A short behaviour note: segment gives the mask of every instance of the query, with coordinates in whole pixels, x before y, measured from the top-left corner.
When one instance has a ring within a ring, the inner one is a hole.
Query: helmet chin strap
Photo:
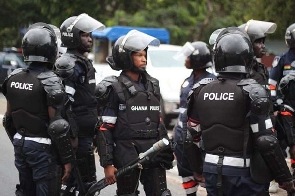
[[[133,65],[130,71],[132,71],[138,73],[142,73],[146,72],[146,69],[142,68],[139,68]]]

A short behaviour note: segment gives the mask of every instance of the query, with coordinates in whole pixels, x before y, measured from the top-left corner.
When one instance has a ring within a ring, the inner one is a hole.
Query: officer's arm
[[[50,122],[48,126],[48,133],[56,146],[62,162],[64,164],[72,162],[74,159],[74,155],[72,147],[70,140],[69,131],[70,127],[68,122],[62,118],[61,114],[61,110],[63,109],[64,104],[66,100],[66,94],[63,86],[60,79],[56,75],[51,72],[48,73],[37,75],[44,87],[44,89],[47,94],[48,114],[50,118]]]
[[[114,142],[112,133],[114,129],[117,119],[117,111],[118,107],[114,107],[117,105],[118,106],[119,105],[119,101],[117,96],[115,95],[114,91],[109,92],[109,97],[108,102],[110,103],[107,103],[105,109],[104,109],[101,117],[102,123],[97,132],[98,144],[98,151],[100,158],[100,162],[101,166],[105,168],[106,167],[110,165],[113,165],[113,148]]]
[[[282,151],[277,139],[274,135],[272,131],[272,124],[270,118],[265,115],[258,115],[252,114],[250,118],[250,122],[252,130],[254,134],[254,144],[257,149],[260,153],[275,180],[280,183],[292,181],[292,177],[286,162]]]
[[[188,161],[193,172],[195,172],[198,174],[202,174],[203,166],[203,162],[202,153],[200,147],[199,142],[201,138],[201,134],[200,123],[198,119],[197,109],[194,104],[194,99],[192,96],[189,100],[188,105],[190,108],[187,112],[187,129],[186,138],[184,143],[184,147],[185,153],[187,156]]]
[[[13,120],[11,114],[11,109],[9,101],[7,101],[7,107],[6,112],[3,118],[3,127],[4,127],[6,132],[8,136],[12,143],[13,140],[13,137],[16,133],[17,132],[15,127],[13,123]]]

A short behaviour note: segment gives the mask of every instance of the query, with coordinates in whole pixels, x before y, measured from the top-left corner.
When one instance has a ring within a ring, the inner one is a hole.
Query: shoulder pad
[[[194,85],[191,90],[195,89],[202,85],[206,85],[214,81],[216,79],[212,78],[205,78],[195,84]]]
[[[62,84],[62,82],[60,78],[52,71],[46,71],[48,72],[43,72],[38,75],[37,77],[43,85],[46,92],[48,93],[53,90],[58,90],[62,89],[63,90],[64,88]]]
[[[282,56],[276,56],[273,61],[272,63],[272,67],[276,67],[277,66],[279,61],[280,61],[281,57]]]
[[[74,71],[75,64],[77,59],[76,59],[75,55],[71,55],[71,54],[66,53],[64,54],[56,60],[55,65],[54,64],[56,71],[57,75],[64,79],[68,78],[73,75]]]
[[[243,90],[247,92],[248,93],[250,92],[252,87],[254,87],[251,85],[259,85],[257,81],[253,79],[249,78],[250,79],[244,79],[238,82],[237,85],[238,86],[242,86]]]
[[[290,81],[295,81],[295,73],[293,72],[291,72],[291,73],[287,75],[282,78],[279,84],[279,88],[278,89],[280,90],[286,87],[288,86],[286,85],[288,85]]]
[[[202,85],[206,85],[214,81],[216,79],[212,78],[205,78],[195,84],[194,85],[190,91],[188,95],[188,97],[192,96],[190,95],[193,94],[194,90],[198,88],[198,87]]]
[[[2,91],[5,96],[6,93],[6,83],[10,77],[19,73],[26,70],[25,68],[19,68],[14,70],[5,78],[5,80],[3,82],[2,87]]]
[[[118,80],[117,76],[109,76],[107,77],[106,77],[100,82],[96,85],[95,91],[95,95],[97,99],[102,99],[106,98],[109,92],[109,88],[113,83],[118,82]]]
[[[8,77],[15,75],[23,71],[25,71],[25,68],[20,68],[13,70],[9,75]]]
[[[255,81],[255,83],[251,83],[242,86],[243,90],[247,92],[251,100],[251,112],[258,115],[264,115],[268,114],[270,110],[271,102],[269,98],[269,94],[264,87],[259,84]]]

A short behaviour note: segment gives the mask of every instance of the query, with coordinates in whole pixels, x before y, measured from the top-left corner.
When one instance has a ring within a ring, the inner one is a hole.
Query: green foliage
[[[95,0],[89,1],[71,0],[67,1],[53,0],[10,0],[0,2],[0,38],[0,49],[4,46],[13,46],[20,47],[22,36],[19,32],[19,28],[26,28],[31,24],[37,22],[43,22],[50,23],[59,27],[64,20],[71,16],[86,13],[102,22],[107,26],[122,25],[128,26],[157,27],[167,28],[170,32],[172,44],[183,44],[187,41],[201,40],[207,42],[210,35],[213,31],[219,28],[231,26],[238,26],[251,19],[270,21],[276,22],[278,26],[277,31],[269,37],[283,39],[284,34],[287,27],[294,22],[294,14],[295,0],[275,0],[271,1],[267,0],[222,0],[224,1],[216,0],[149,0],[119,0]]]

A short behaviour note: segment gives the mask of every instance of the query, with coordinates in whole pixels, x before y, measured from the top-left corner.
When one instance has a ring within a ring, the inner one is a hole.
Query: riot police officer
[[[277,26],[275,23],[263,21],[253,20],[249,20],[248,22],[239,26],[239,28],[243,29],[249,36],[253,46],[254,55],[255,57],[252,63],[250,72],[249,73],[249,77],[254,79],[260,84],[264,86],[268,89],[268,85],[269,73],[266,66],[257,60],[258,59],[262,58],[262,57],[265,53],[265,41],[267,34],[271,34],[275,32]]]
[[[293,82],[288,82],[292,78],[295,67],[295,23],[287,27],[285,34],[285,39],[286,43],[289,48],[287,52],[275,57],[272,66],[270,73],[270,77],[269,82],[271,89],[272,100],[276,100],[278,106],[278,117],[276,125],[276,130],[278,130],[278,138],[285,143],[284,150],[288,145],[290,149],[291,161],[291,165],[294,171],[295,165],[295,150],[293,140],[293,130],[288,122],[288,119],[292,119],[293,114],[292,109],[290,111],[290,107],[294,109],[295,105],[294,104],[292,92],[289,90],[293,88]],[[282,88],[280,84],[281,91],[277,91],[277,87],[279,86],[280,80],[284,87],[286,88]],[[283,92],[284,94],[279,93]]]
[[[269,91],[269,87],[268,83],[269,77],[269,72],[266,66],[257,60],[262,58],[262,57],[265,53],[265,41],[267,34],[269,34],[274,33],[277,27],[275,23],[263,21],[253,20],[249,20],[248,22],[238,27],[240,28],[246,31],[246,32],[249,36],[253,46],[254,55],[255,57],[252,63],[250,72],[249,73],[248,77],[251,78],[255,79],[257,82],[263,86]],[[273,181],[269,184],[268,182],[266,185],[266,190],[272,192],[272,193],[277,192],[277,184]],[[270,116],[273,124],[275,127],[276,117],[273,112],[273,108],[271,105],[271,111]]]
[[[19,172],[20,180],[20,184],[17,188],[16,195],[37,196],[41,195],[52,196],[59,195],[60,191],[61,181],[65,181],[69,176],[71,168],[71,163],[74,159],[74,155],[69,136],[69,123],[61,117],[61,111],[66,99],[65,91],[60,79],[52,70],[53,65],[56,59],[57,51],[57,40],[53,29],[44,23],[44,26],[37,26],[30,28],[24,36],[22,43],[23,54],[25,62],[29,63],[28,68],[17,69],[10,74],[6,79],[3,85],[3,93],[7,100],[7,110],[3,120],[3,124],[8,135],[14,145],[15,157],[15,165]],[[61,170],[60,161],[64,166],[64,174],[61,179]]]
[[[64,46],[68,49],[61,57],[57,59],[55,66],[56,72],[63,80],[69,101],[66,106],[66,115],[71,127],[71,135],[76,155],[78,169],[75,173],[80,192],[85,191],[82,184],[86,185],[96,180],[96,172],[94,154],[92,147],[92,143],[94,135],[94,130],[97,119],[96,99],[94,95],[96,82],[95,81],[95,69],[91,61],[84,54],[90,52],[92,45],[92,40],[91,33],[96,29],[100,30],[104,29],[104,25],[87,14],[83,13],[78,16],[73,16],[65,20],[60,26],[61,36],[61,40]],[[62,187],[65,196],[69,190],[73,190],[70,182],[65,186]]]
[[[174,157],[171,149],[165,150],[151,160],[151,162],[142,169],[135,169],[120,178],[116,179],[115,172],[132,161],[137,159],[139,154],[147,150],[157,141],[162,138],[167,138],[167,132],[163,123],[160,117],[160,90],[158,80],[150,76],[146,71],[148,44],[159,45],[160,43],[158,39],[136,30],[132,30],[124,36],[121,36],[115,43],[112,49],[112,56],[107,57],[107,60],[112,69],[122,71],[119,77],[111,76],[104,79],[97,85],[97,97],[99,101],[106,100],[106,104],[102,114],[102,123],[98,131],[100,163],[104,170],[107,183],[111,184],[117,181],[117,195],[131,196],[138,195],[138,181],[142,182],[146,196],[159,195],[171,195],[166,183],[166,174],[165,169],[170,168]]]
[[[276,137],[273,134],[271,121],[268,115],[270,103],[267,91],[253,79],[247,79],[246,76],[249,71],[253,58],[253,48],[250,39],[246,33],[235,27],[231,27],[221,31],[216,38],[213,51],[215,67],[216,72],[219,73],[217,80],[207,79],[201,80],[193,89],[193,93],[189,96],[188,111],[188,125],[190,133],[197,144],[201,135],[202,139],[202,146],[206,153],[203,166],[203,175],[205,179],[206,187],[208,195],[212,196],[217,195],[221,196],[224,195],[263,195],[265,183],[269,182],[273,178],[285,189],[290,192],[295,190],[293,184],[291,175]]]
[[[183,185],[187,196],[192,196],[196,195],[197,190],[199,182],[195,179],[194,174],[189,164],[187,159],[187,155],[183,153],[184,144],[183,141],[186,141],[186,126],[187,118],[186,114],[187,104],[187,100],[188,94],[193,86],[201,80],[205,78],[216,78],[215,74],[209,73],[206,69],[212,66],[212,54],[211,50],[207,44],[201,41],[197,41],[192,43],[188,42],[182,47],[182,49],[173,57],[178,60],[185,58],[185,67],[188,69],[192,69],[192,73],[189,77],[185,79],[181,87],[180,96],[180,107],[179,105],[180,113],[177,122],[174,128],[174,132],[173,139],[177,144],[174,150],[177,160],[178,175],[182,177]]]

